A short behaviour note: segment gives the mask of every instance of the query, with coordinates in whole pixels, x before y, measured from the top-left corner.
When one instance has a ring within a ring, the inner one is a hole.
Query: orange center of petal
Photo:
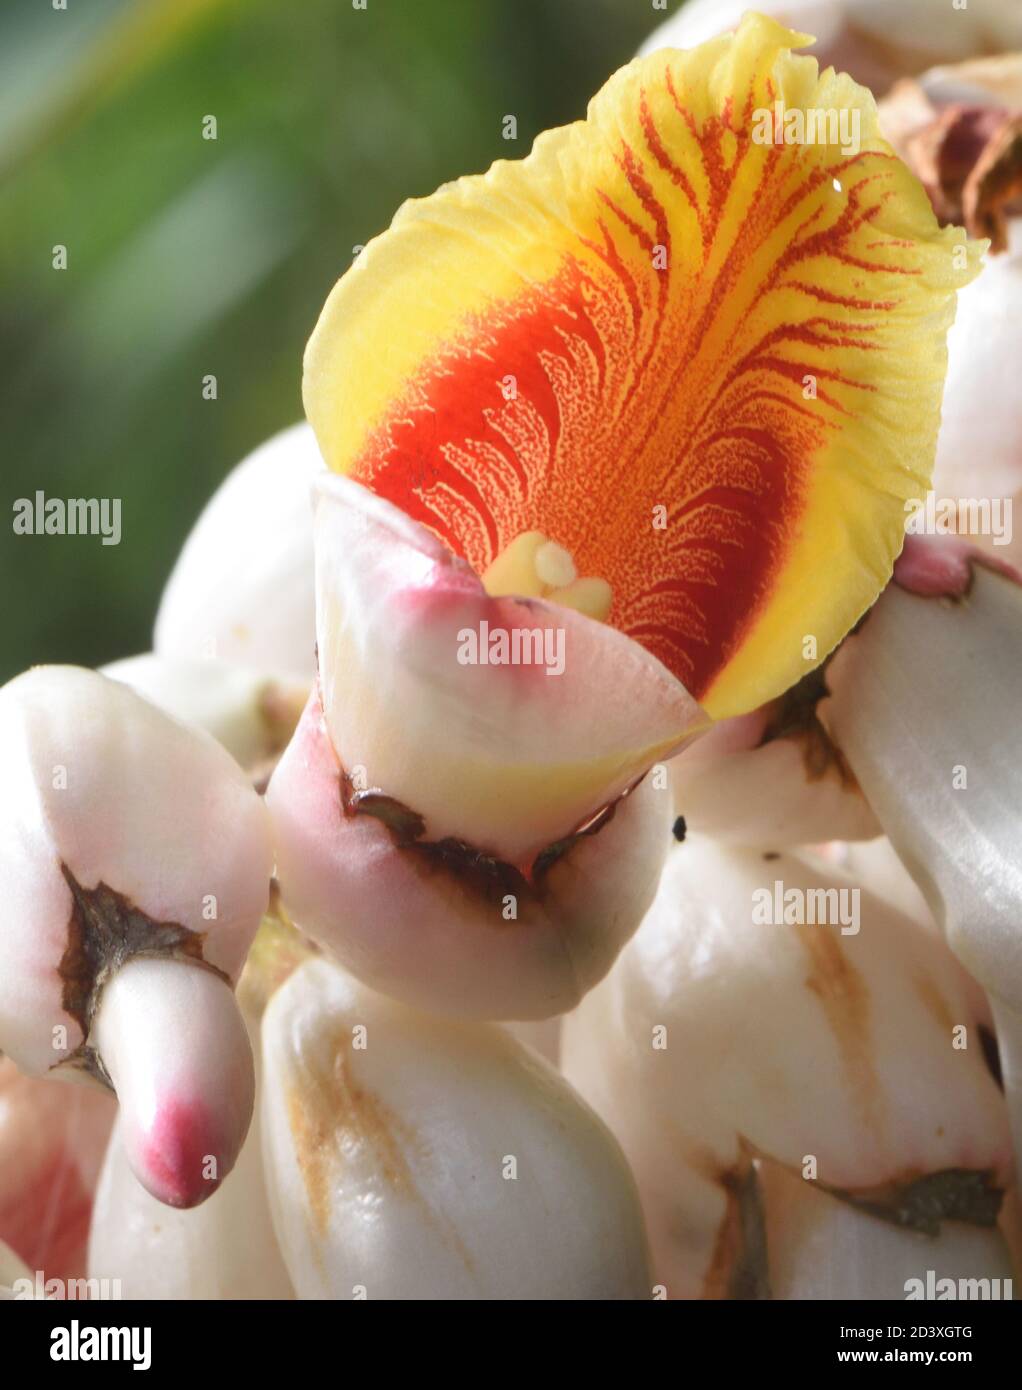
[[[645,284],[608,253],[606,263],[586,266],[570,257],[559,277],[470,326],[435,359],[369,443],[354,475],[427,526],[480,573],[501,575],[507,559],[551,534],[569,550],[579,572],[604,575],[613,594],[608,619],[660,658],[698,698],[727,659],[764,599],[790,536],[790,521],[803,503],[808,460],[824,435],[822,421],[800,405],[790,379],[821,363],[766,363],[767,346],[739,361],[732,341],[736,325],[720,285],[710,295],[671,281],[670,271],[650,271]],[[751,230],[726,277],[731,293],[756,245]],[[490,592],[541,593],[519,582]],[[505,396],[508,375],[516,382],[512,399]]]
[[[325,457],[435,533],[498,591],[594,595],[593,580],[571,578],[562,551],[577,574],[600,576],[608,621],[656,655],[715,717],[739,713],[782,693],[831,650],[885,584],[904,537],[904,500],[921,494],[932,467],[944,367],[943,342],[957,287],[972,277],[977,256],[957,230],[939,230],[923,191],[881,139],[870,94],[785,49],[802,38],[759,16],[747,16],[736,34],[691,51],[655,53],[619,72],[591,104],[587,121],[542,135],[531,155],[407,205],[333,294],[306,353],[305,400]],[[777,104],[802,114],[854,113],[855,144],[787,141],[771,115]]]

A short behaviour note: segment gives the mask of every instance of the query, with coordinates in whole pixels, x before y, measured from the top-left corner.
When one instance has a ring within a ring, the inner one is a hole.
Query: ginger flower
[[[415,1002],[495,1017],[539,1017],[570,1006],[602,975],[650,902],[667,843],[665,807],[654,862],[639,845],[643,774],[718,719],[743,714],[779,696],[824,659],[882,590],[902,543],[906,499],[925,491],[932,466],[954,293],[974,276],[980,250],[958,228],[939,229],[923,190],[881,137],[870,94],[790,48],[809,39],[753,14],[737,30],[689,52],[659,51],[620,70],[594,99],[585,120],[540,136],[531,154],[407,204],[332,291],[305,354],[304,400],[322,455],[337,478],[317,484],[316,559],[320,687],[269,789],[283,896],[297,922],[372,985]],[[826,113],[855,141],[827,139]],[[611,812],[622,840],[608,855]]]

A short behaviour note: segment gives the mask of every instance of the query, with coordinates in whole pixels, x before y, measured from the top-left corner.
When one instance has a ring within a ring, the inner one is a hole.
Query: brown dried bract
[[[907,80],[897,85],[880,109],[884,128],[898,152],[924,185],[938,220],[945,225],[964,225],[972,237],[990,239],[992,253],[1003,253],[1008,247],[1007,225],[1009,217],[1022,212],[1022,111],[1004,106],[992,97],[990,103],[933,104],[918,83]]]
[[[830,695],[826,682],[826,662],[804,677],[773,703],[759,746],[784,738],[796,739],[800,744],[807,779],[812,783],[830,774],[836,775],[847,790],[862,791],[847,761],[817,715],[818,704]]]
[[[741,1155],[737,1166],[713,1175],[725,1193],[727,1205],[718,1233],[710,1265],[703,1282],[703,1297],[709,1299],[744,1300],[769,1300],[772,1296],[769,1278],[769,1265],[765,1215],[754,1147],[739,1139]]]
[[[357,790],[347,772],[342,770],[340,776],[341,805],[344,816],[369,815],[385,824],[396,847],[419,856],[427,866],[448,871],[470,891],[486,901],[499,903],[509,894],[519,898],[541,898],[546,874],[582,840],[598,833],[614,816],[617,806],[630,792],[630,787],[617,802],[603,808],[572,833],[542,850],[526,872],[464,841],[449,837],[434,841],[425,840],[426,824],[422,816],[401,802],[377,789]]]
[[[848,1190],[830,1187],[821,1182],[820,1187],[835,1197],[884,1221],[931,1236],[938,1236],[943,1221],[957,1221],[985,1228],[995,1227],[1004,1195],[1003,1190],[994,1185],[993,1171],[960,1168],[919,1175],[912,1175],[869,1189]]]
[[[60,867],[72,895],[72,908],[68,924],[67,943],[57,971],[62,981],[62,1007],[78,1024],[85,1040],[76,1053],[58,1065],[76,1065],[109,1086],[109,1080],[99,1058],[87,1042],[104,984],[128,960],[141,957],[186,959],[226,979],[223,973],[203,959],[204,935],[175,922],[155,922],[123,895],[102,882],[91,889],[83,887],[63,860]]]

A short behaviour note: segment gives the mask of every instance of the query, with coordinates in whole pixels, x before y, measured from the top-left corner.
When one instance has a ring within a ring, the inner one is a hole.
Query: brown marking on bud
[[[916,1170],[871,1188],[843,1189],[819,1183],[820,1188],[842,1201],[891,1224],[932,1236],[939,1235],[942,1221],[958,1221],[986,1228],[995,1227],[1005,1191],[994,1185],[994,1171],[956,1168],[926,1174]]]
[[[367,1149],[391,1194],[416,1202],[470,1270],[474,1266],[470,1255],[447,1216],[435,1210],[419,1189],[406,1156],[412,1152],[428,1162],[430,1155],[425,1145],[378,1097],[359,1084],[351,1071],[351,1031],[345,1024],[319,1049],[309,1049],[302,1058],[309,1074],[300,1077],[287,1093],[287,1111],[298,1164],[304,1184],[314,1227],[321,1237],[329,1225],[333,1193],[344,1185],[344,1170],[351,1157]]]
[[[862,795],[861,790],[848,762],[820,720],[817,711],[819,703],[830,695],[826,680],[826,663],[810,672],[768,707],[767,723],[758,746],[763,746],[777,739],[788,738],[800,742],[807,781],[815,782],[829,775],[836,775],[845,789]]]
[[[230,985],[228,977],[202,957],[206,934],[194,931],[178,923],[154,921],[127,898],[101,881],[91,890],[80,883],[63,860],[59,866],[71,893],[72,905],[68,924],[67,943],[57,970],[62,982],[62,1007],[79,1024],[84,1041],[74,1054],[56,1064],[79,1067],[109,1087],[109,1076],[88,1040],[105,983],[128,961],[137,957],[186,960],[214,973]]]
[[[740,1138],[741,1156],[736,1166],[715,1172],[714,1179],[725,1193],[726,1209],[718,1231],[712,1256],[703,1284],[703,1298],[715,1300],[767,1300],[771,1298],[765,1218],[762,1194],[753,1148]]]
[[[848,960],[838,936],[814,926],[794,926],[794,930],[809,957],[810,967],[804,985],[819,997],[829,1026],[837,1043],[852,1096],[864,1124],[876,1135],[882,1134],[886,1117],[884,1097],[876,1069],[872,1045],[871,1008],[868,990],[863,977]]]
[[[926,1009],[936,1021],[942,1032],[945,1032],[950,1040],[955,1024],[947,998],[930,975],[921,971],[916,974],[913,983],[917,994]]]
[[[584,839],[596,834],[613,819],[618,805],[635,787],[627,789],[617,801],[600,809],[568,835],[543,849],[529,866],[521,867],[507,863],[484,849],[451,836],[434,842],[425,840],[426,822],[422,815],[378,788],[356,789],[350,775],[342,768],[339,774],[340,801],[344,818],[367,815],[379,820],[387,829],[396,848],[417,857],[424,875],[444,874],[460,886],[472,897],[491,905],[500,905],[508,894],[533,902],[543,899],[546,875]]]

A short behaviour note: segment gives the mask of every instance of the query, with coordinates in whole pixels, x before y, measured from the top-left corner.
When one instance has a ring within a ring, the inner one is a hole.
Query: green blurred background
[[[103,547],[98,537],[15,536],[10,521],[0,527],[1,680],[34,663],[59,660],[91,665],[148,648],[158,596],[190,524],[227,470],[265,436],[300,417],[300,354],[328,291],[359,245],[384,228],[401,202],[502,157],[522,157],[540,130],[582,116],[588,98],[665,15],[648,0],[368,0],[364,12],[347,0],[66,0],[66,11],[46,0],[4,0],[0,10],[0,349],[3,387],[2,468],[8,518],[20,496],[121,498],[122,543]],[[519,121],[517,142],[502,139],[502,118],[510,112]],[[217,376],[218,400],[202,398],[202,378]],[[52,268],[56,244],[68,246],[68,270]],[[217,119],[217,140],[201,138],[206,115]]]

